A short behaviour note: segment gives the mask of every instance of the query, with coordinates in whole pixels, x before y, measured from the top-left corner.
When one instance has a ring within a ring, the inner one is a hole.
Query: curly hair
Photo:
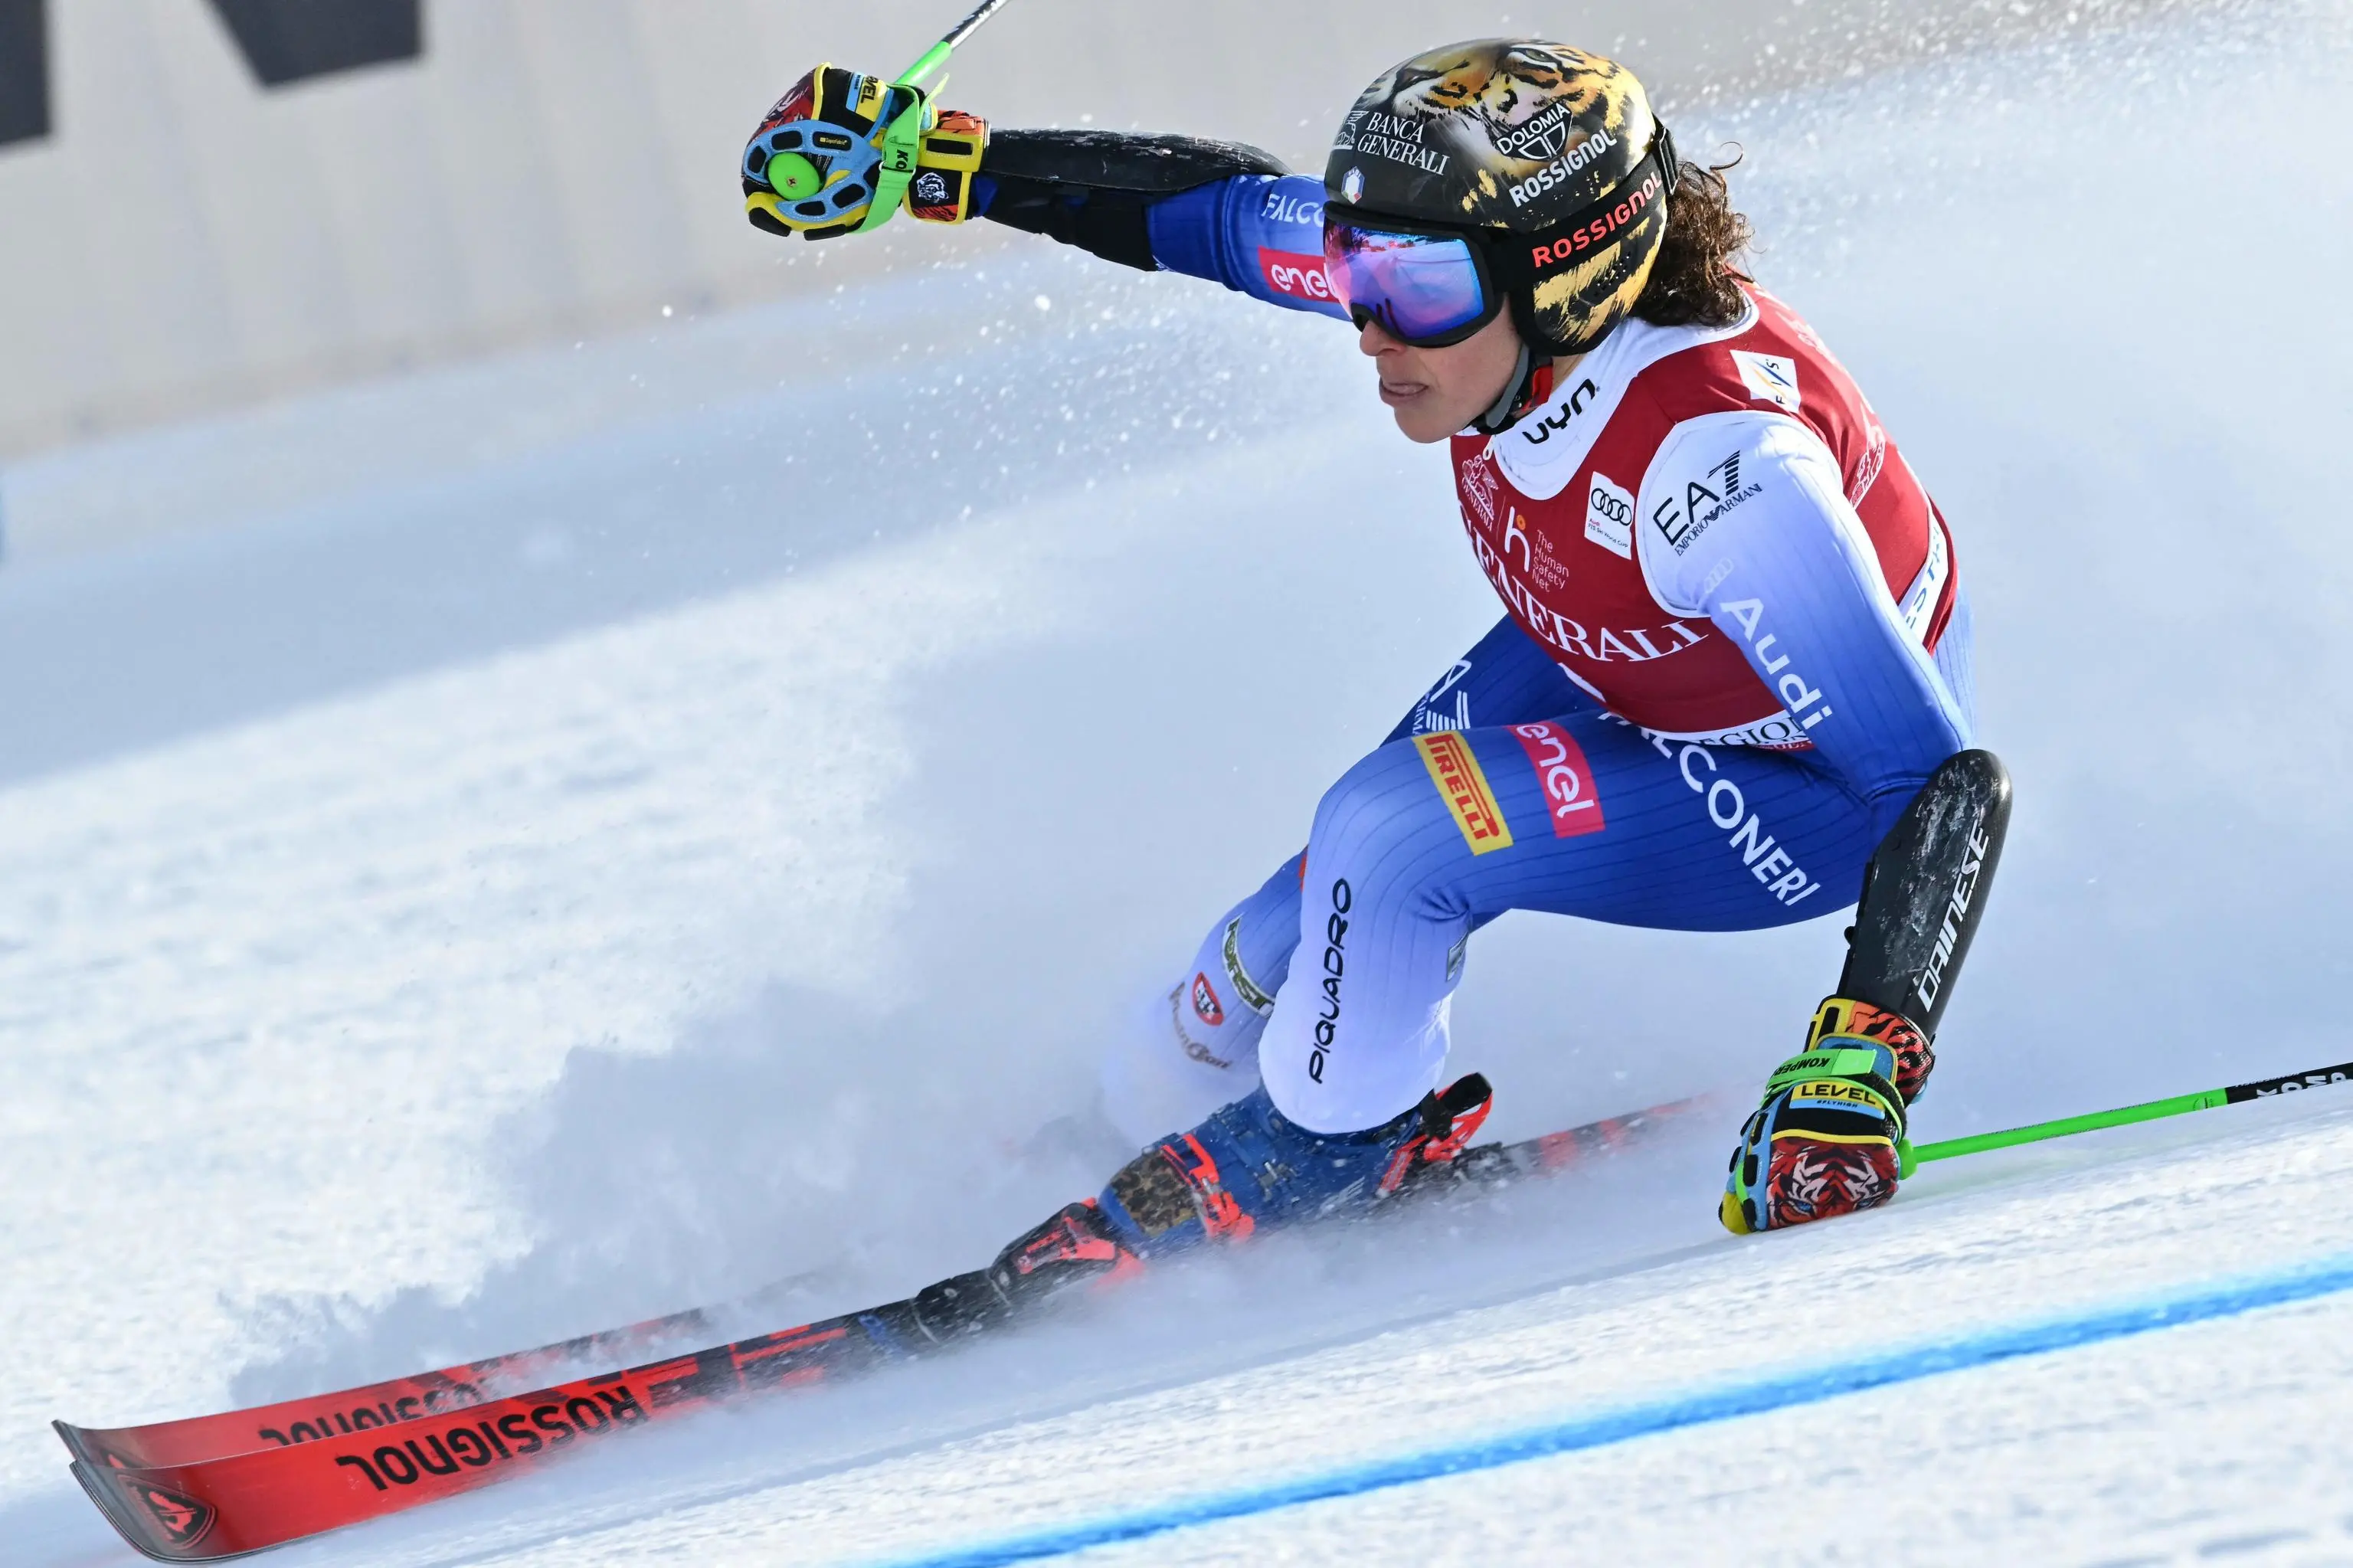
[[[1667,228],[1654,268],[1632,314],[1657,325],[1730,325],[1746,309],[1738,284],[1753,281],[1736,263],[1756,236],[1748,219],[1731,206],[1725,172],[1739,161],[1711,166],[1681,162],[1679,185],[1669,203]]]

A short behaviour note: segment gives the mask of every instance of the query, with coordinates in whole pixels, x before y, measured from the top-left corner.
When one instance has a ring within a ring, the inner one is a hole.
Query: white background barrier
[[[206,0],[47,0],[48,136],[0,149],[0,455],[315,383],[613,323],[665,302],[695,310],[935,255],[944,238],[902,226],[855,247],[786,245],[742,222],[734,162],[757,115],[803,68],[818,59],[898,69],[957,16],[964,0],[843,5],[807,0],[427,0],[422,58],[264,90]],[[1673,102],[1869,66],[2000,35],[2125,22],[2164,3],[1886,5],[1872,0],[1599,0],[1550,15],[1458,1],[1022,0],[980,33],[955,62],[950,100],[1006,125],[1082,122],[1194,132],[1252,141],[1309,166],[1353,92],[1394,58],[1451,37],[1549,30],[1628,59]]]

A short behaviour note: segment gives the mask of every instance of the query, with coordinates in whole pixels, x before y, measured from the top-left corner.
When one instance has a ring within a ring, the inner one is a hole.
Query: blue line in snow
[[[2353,1290],[2353,1258],[2329,1260],[2284,1273],[2198,1288],[2169,1298],[1909,1347],[1793,1373],[1713,1389],[1269,1486],[1198,1498],[905,1562],[900,1568],[997,1568],[1156,1536],[1197,1526],[1617,1444],[1636,1437],[1775,1411],[1981,1366],[2118,1340]]]

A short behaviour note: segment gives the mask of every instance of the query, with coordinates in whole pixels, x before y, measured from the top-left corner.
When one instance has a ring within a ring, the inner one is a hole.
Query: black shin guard
[[[1991,752],[1971,748],[1943,762],[1883,842],[1868,864],[1838,993],[1905,1015],[1932,1039],[1981,916],[2004,840],[2011,802],[2011,782],[2005,768]]]

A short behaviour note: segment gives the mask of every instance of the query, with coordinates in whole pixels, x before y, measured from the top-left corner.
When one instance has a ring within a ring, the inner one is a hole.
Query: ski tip
[[[71,1474],[92,1503],[128,1545],[150,1560],[166,1561],[143,1540],[142,1534],[121,1511],[110,1486],[78,1458],[70,1467]]]
[[[96,1471],[134,1469],[150,1462],[137,1448],[121,1448],[114,1441],[117,1435],[104,1430],[82,1428],[60,1420],[53,1420],[51,1425],[75,1462]]]
[[[53,1420],[50,1425],[59,1439],[64,1445],[76,1466],[89,1465],[97,1467],[105,1467],[106,1460],[87,1439],[84,1430],[62,1420]]]
[[[239,1550],[206,1550],[216,1514],[208,1504],[143,1478],[141,1473],[108,1469],[77,1459],[69,1468],[91,1502],[128,1545],[150,1560],[170,1563],[210,1563],[247,1554]],[[126,1490],[144,1504],[153,1520],[142,1518]]]

